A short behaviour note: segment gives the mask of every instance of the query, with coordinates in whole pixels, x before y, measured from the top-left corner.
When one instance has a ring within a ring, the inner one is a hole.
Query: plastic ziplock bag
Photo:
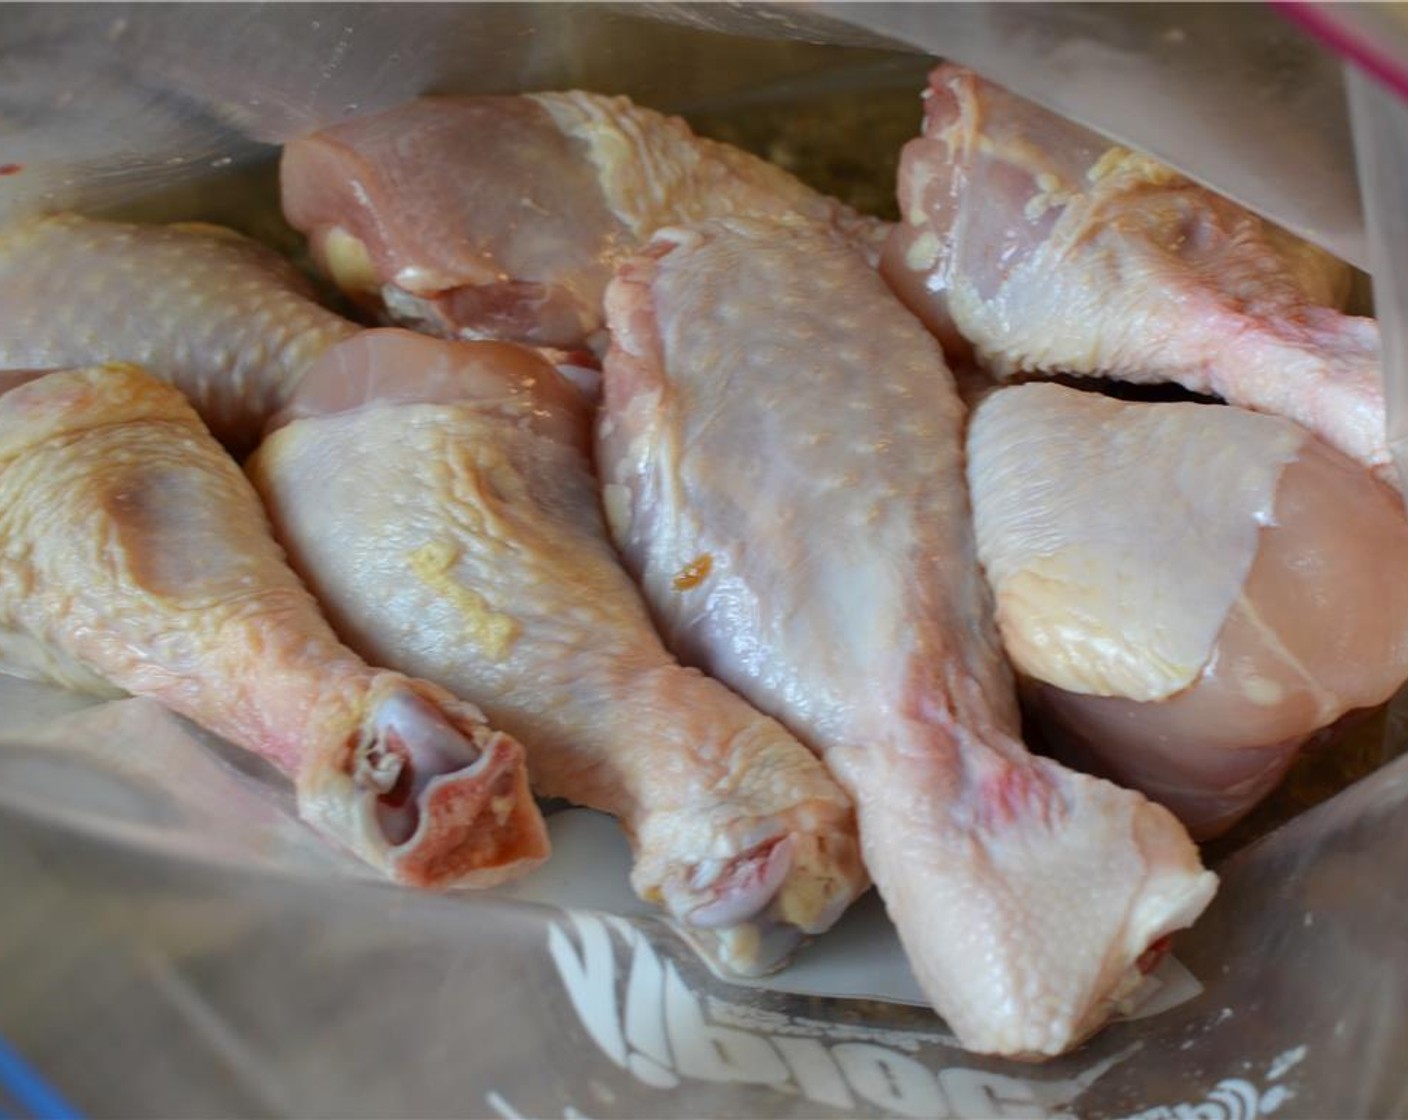
[[[559,857],[529,882],[495,896],[426,896],[377,883],[296,821],[288,788],[260,765],[142,700],[92,701],[5,679],[0,696],[0,1036],[82,1110],[100,1115],[963,1116],[1210,1117],[1388,1115],[1408,1108],[1402,1057],[1408,1042],[1408,907],[1398,886],[1408,858],[1408,760],[1392,764],[1228,861],[1219,900],[1177,947],[1180,963],[1139,1016],[1112,1025],[1075,1054],[1037,1067],[978,1058],[958,1050],[931,1011],[904,1002],[906,974],[873,911],[864,908],[767,987],[736,986],[709,975],[669,927],[630,895],[616,826],[580,811],[553,814]],[[5,165],[21,169],[0,179],[0,211],[68,205],[206,218],[253,212],[268,196],[237,197],[231,173],[268,162],[272,140],[424,92],[582,85],[689,112],[797,102],[838,90],[854,100],[899,84],[917,92],[925,57],[791,41],[795,25],[769,7],[735,11],[781,38],[754,42],[712,31],[659,23],[614,9],[567,5],[11,6],[0,29]],[[834,35],[875,45],[875,34]]]

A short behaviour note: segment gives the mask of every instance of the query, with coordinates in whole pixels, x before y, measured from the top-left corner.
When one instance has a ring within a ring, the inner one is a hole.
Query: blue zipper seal
[[[26,1114],[34,1120],[83,1120],[83,1115],[52,1086],[0,1035],[0,1120],[12,1120],[5,1111],[4,1105],[12,1102],[22,1110],[21,1117],[13,1120],[27,1120]]]

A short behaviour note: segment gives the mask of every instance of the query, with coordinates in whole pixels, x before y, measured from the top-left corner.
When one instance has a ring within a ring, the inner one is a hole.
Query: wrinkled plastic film
[[[80,1109],[92,1115],[334,1115],[1091,1117],[1388,1115],[1405,1086],[1399,1057],[1408,1043],[1408,969],[1399,966],[1408,937],[1408,901],[1397,887],[1408,856],[1408,760],[1390,766],[1227,863],[1220,898],[1176,949],[1184,969],[1166,975],[1169,998],[1157,1013],[1113,1024],[1076,1053],[1038,1067],[975,1057],[957,1050],[943,1024],[924,1008],[726,984],[708,973],[670,928],[630,896],[620,831],[594,813],[552,814],[560,859],[503,896],[422,894],[379,883],[301,826],[282,780],[145,700],[92,703],[42,687],[0,678],[0,698],[10,728],[0,742],[0,984],[0,1031]],[[596,837],[615,845],[588,875],[573,851]],[[851,965],[866,972],[874,946],[860,946]]]
[[[1363,268],[1369,263],[1340,71],[1333,56],[1265,5],[904,3],[523,5],[343,4],[234,5],[8,5],[0,40],[6,48],[0,103],[21,101],[24,113],[8,113],[7,165],[22,164],[30,175],[0,177],[0,215],[26,205],[118,204],[268,154],[261,147],[356,114],[376,111],[425,92],[481,92],[568,85],[630,94],[666,110],[683,111],[744,90],[863,70],[882,57],[870,48],[887,46],[962,61],[1026,97],[1160,158]],[[62,135],[65,159],[55,162],[54,135]],[[851,46],[843,54],[815,44]]]
[[[1408,898],[1400,888],[1408,852],[1408,763],[1393,763],[1223,865],[1224,890],[1198,925],[1179,939],[1157,1012],[1113,1024],[1076,1053],[1036,1067],[962,1053],[932,1011],[904,1004],[890,946],[872,938],[873,898],[767,988],[736,986],[709,975],[674,931],[629,893],[624,842],[614,824],[590,813],[554,813],[559,855],[531,879],[496,895],[425,895],[384,885],[297,820],[289,785],[266,767],[143,700],[104,704],[0,677],[0,1034],[83,1111],[94,1116],[611,1116],[1234,1117],[1402,1114],[1408,1089]],[[0,213],[69,204],[160,217],[257,218],[268,204],[270,141],[420,93],[585,85],[694,115],[791,103],[838,90],[854,101],[900,82],[916,126],[925,55],[862,50],[902,38],[844,6],[681,6],[668,24],[593,5],[10,6],[0,27],[3,140],[22,170],[0,177]],[[1017,60],[1042,55],[1029,84],[1041,85],[1063,59],[1077,69],[1062,88],[1089,96],[1106,61],[1111,91],[1137,80],[1139,49],[1101,47],[1117,6],[930,6],[928,33],[969,20],[1020,90]],[[1328,150],[1277,139],[1310,180],[1334,162]],[[1064,56],[1054,27],[1087,27]],[[1177,100],[1177,86],[1155,84],[1164,112]],[[1276,190],[1309,190],[1283,173]],[[836,156],[851,154],[838,120]],[[837,971],[861,976],[844,992]],[[1157,112],[1142,132],[1164,131]]]
[[[236,170],[275,158],[275,144],[357,114],[376,112],[424,93],[475,93],[572,86],[632,96],[667,111],[683,111],[794,83],[803,91],[883,68],[891,58],[876,51],[843,51],[785,39],[749,40],[642,18],[631,10],[592,4],[113,4],[95,5],[11,4],[0,27],[0,108],[5,152],[0,157],[0,220],[36,209],[139,210],[156,198],[170,216],[231,208],[216,186]],[[900,80],[915,89],[924,64],[918,58]]]
[[[1340,71],[1336,58],[1266,4],[940,3],[835,2],[798,5],[651,5],[670,17],[707,27],[863,43],[888,42],[966,64],[1022,96],[1157,158],[1361,267],[1369,267]]]
[[[1336,3],[1310,3],[1303,0],[1271,0],[1272,5],[1286,18],[1298,24],[1328,49],[1354,62],[1356,66],[1402,97],[1408,96],[1408,15],[1400,4]]]
[[[1401,478],[1408,479],[1408,379],[1408,104],[1377,82],[1351,67],[1346,75],[1367,228],[1374,286],[1375,313],[1381,329],[1383,373],[1387,408],[1388,440]]]
[[[1349,64],[1345,69],[1374,286],[1374,311],[1380,326],[1388,444],[1401,480],[1408,481],[1408,201],[1408,104],[1377,79]],[[1385,755],[1401,754],[1408,739],[1408,689],[1404,689],[1390,703],[1385,734]]]

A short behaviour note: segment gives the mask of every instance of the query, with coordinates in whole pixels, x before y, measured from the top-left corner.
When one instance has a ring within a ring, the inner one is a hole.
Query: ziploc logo
[[[763,1086],[834,1109],[853,1110],[863,1102],[892,1115],[948,1120],[975,1116],[1000,1120],[1058,1115],[1118,1058],[1103,1062],[1073,1080],[1028,1081],[975,1068],[951,1067],[935,1071],[910,1055],[924,1045],[951,1043],[951,1036],[893,1031],[801,1019],[703,998],[689,990],[672,961],[662,960],[643,933],[624,919],[570,912],[568,921],[550,926],[549,950],[579,1019],[603,1055],[642,1085],[669,1091],[690,1080]]]
[[[20,1120],[81,1120],[81,1114],[0,1036],[0,1117],[14,1117]]]

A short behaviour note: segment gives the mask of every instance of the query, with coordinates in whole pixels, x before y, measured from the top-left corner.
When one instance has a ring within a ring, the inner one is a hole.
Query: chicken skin
[[[1044,725],[1084,760],[1172,809],[1199,838],[1228,829],[1278,782],[1308,736],[1352,710],[1382,704],[1408,676],[1408,524],[1399,498],[1365,471],[1290,421],[1217,405],[1124,402],[1051,383],[1000,389],[977,407],[968,436],[968,472],[979,555],[994,590],[998,627],[1015,668],[1028,679]]]
[[[268,416],[280,407],[308,365],[329,346],[360,329],[314,302],[310,284],[294,267],[270,249],[222,227],[201,224],[135,225],[64,214],[30,221],[0,234],[0,318],[7,326],[0,338],[0,368],[59,368],[99,362],[132,362],[181,389],[216,437],[238,454],[252,449]]]
[[[283,420],[248,467],[297,566],[353,649],[376,661],[437,681],[482,707],[492,721],[524,742],[536,790],[617,815],[636,850],[631,884],[643,898],[662,904],[702,950],[727,971],[751,976],[780,966],[802,937],[824,931],[866,886],[851,804],[810,751],[719,683],[679,664],[662,646],[645,608],[608,541],[588,456],[590,415],[586,400],[547,361],[523,346],[486,342],[450,342],[384,329],[341,343],[313,367]]]
[[[508,339],[567,349],[604,346],[602,296],[615,263],[662,225],[713,216],[799,214],[836,225],[874,260],[887,227],[813,191],[774,165],[728,145],[695,136],[683,122],[619,98],[572,91],[508,96],[432,97],[338,125],[286,144],[281,171],[284,212],[290,223],[308,235],[314,255],[340,287],[392,321],[447,337]]]
[[[273,541],[256,494],[180,393],[134,366],[110,365],[75,370],[5,374],[0,381],[0,664],[5,670],[98,692],[124,691],[148,697],[274,764],[295,782],[300,812],[312,825],[397,881],[426,887],[491,886],[540,863],[549,852],[545,828],[529,791],[522,749],[513,739],[488,727],[479,712],[433,684],[369,667],[338,641]]]
[[[952,355],[971,348],[981,365],[1000,378],[1035,371],[1107,376],[1138,383],[1172,382],[1246,408],[1288,417],[1396,485],[1387,441],[1377,322],[1335,311],[1348,285],[1348,267],[1165,167],[1007,93],[959,67],[945,64],[934,71],[926,98],[923,135],[905,146],[898,178],[902,219],[886,246],[882,270],[896,292],[943,340]]]
[[[1135,794],[1028,754],[1019,739],[1017,705],[974,549],[963,467],[962,409],[938,345],[849,246],[818,225],[734,219],[663,231],[619,272],[606,295],[610,332],[598,444],[609,523],[672,648],[688,663],[701,665],[817,748],[857,806],[863,854],[922,986],[966,1047],[1033,1058],[1061,1053],[1096,1028],[1138,983],[1151,946],[1197,918],[1216,886],[1182,827],[1166,810]]]

